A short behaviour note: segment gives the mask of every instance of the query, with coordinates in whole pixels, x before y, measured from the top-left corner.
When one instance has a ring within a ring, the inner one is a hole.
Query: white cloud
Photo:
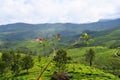
[[[61,22],[65,23],[66,22],[79,23],[92,22],[100,20],[98,19],[109,18],[119,18],[120,16],[120,0],[0,0],[0,24],[4,24],[18,22],[35,23],[52,23]]]

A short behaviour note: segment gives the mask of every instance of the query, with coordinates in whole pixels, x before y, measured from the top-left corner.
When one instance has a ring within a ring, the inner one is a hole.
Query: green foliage
[[[19,54],[15,54],[14,57],[11,67],[11,71],[13,71],[13,74],[18,75],[20,73],[21,67],[21,55]]]
[[[50,26],[50,30],[45,28],[49,28],[49,24],[42,26],[43,27],[37,25],[37,29],[36,27],[26,28],[24,24],[22,24],[22,30],[20,27],[12,26],[17,29],[14,29],[13,30],[6,27],[5,30],[8,30],[8,32],[6,31],[5,33],[4,29],[0,29],[0,39],[1,37],[0,41],[2,41],[0,48],[9,48],[11,47],[15,49],[16,48],[20,46],[24,46],[26,47],[22,47],[21,51],[19,50],[15,52],[20,53],[24,53],[26,54],[21,56],[12,51],[6,51],[1,55],[0,68],[0,72],[1,74],[5,73],[9,68],[12,72],[8,72],[6,76],[8,77],[7,79],[5,76],[1,77],[0,75],[0,79],[3,80],[8,79],[15,80],[36,80],[36,79],[38,76],[40,69],[43,69],[46,65],[48,63],[46,63],[49,59],[49,57],[40,57],[35,56],[33,57],[29,55],[25,55],[29,53],[31,54],[35,54],[31,51],[32,49],[35,51],[42,51],[42,47],[47,47],[44,45],[42,46],[38,44],[33,43],[32,41],[27,41],[33,39],[39,36],[44,36],[48,38],[53,34],[59,32],[61,33],[63,38],[62,41],[65,42],[71,43],[70,38],[72,39],[74,35],[75,36],[81,34],[81,33],[84,29],[81,30],[81,27],[78,25],[77,29],[72,28],[74,27],[73,24],[59,24],[59,26],[61,26],[66,25],[67,27],[66,27],[64,27],[64,31],[63,32],[63,27],[60,27],[60,28],[57,26],[58,24],[54,27],[52,27],[53,25]],[[84,47],[86,48],[81,48],[69,49],[68,51],[62,50],[58,50],[54,59],[55,65],[52,61],[45,72],[46,73],[42,76],[44,80],[50,80],[52,74],[55,70],[54,66],[55,66],[60,69],[59,70],[59,71],[63,71],[66,69],[72,75],[73,79],[74,80],[117,80],[117,79],[114,75],[105,73],[102,71],[97,68],[100,68],[100,69],[107,68],[104,71],[114,73],[112,72],[119,73],[120,69],[120,61],[118,57],[115,57],[114,50],[115,49],[109,49],[105,47],[92,47]],[[93,45],[95,44],[100,45],[105,45],[110,46],[108,45],[115,46],[112,48],[116,48],[116,46],[119,42],[119,36],[120,30],[119,28],[117,29],[112,30],[114,31],[104,32],[98,32],[103,36],[95,36],[95,42]],[[88,42],[90,38],[85,32],[82,36],[84,43],[88,45]],[[86,66],[82,64],[85,64],[84,59],[85,57],[87,61],[92,67]],[[71,63],[68,63],[69,57],[67,57],[67,54],[72,57],[72,59]],[[25,70],[29,71],[29,75],[25,73]],[[45,49],[46,53],[47,51],[49,52],[48,48]],[[15,74],[20,74],[16,76],[16,77],[12,75]],[[95,52],[91,49],[95,48]],[[70,26],[69,30],[68,28],[67,28],[68,26]],[[98,28],[104,29],[102,28],[102,26]],[[54,30],[58,29],[59,28],[59,30],[57,31]],[[17,31],[18,28],[21,31]],[[96,32],[94,35],[98,35]],[[86,54],[85,53],[86,50],[88,50]],[[35,66],[33,61],[33,60],[35,61]],[[95,54],[96,51],[96,58],[95,56],[94,58]],[[93,59],[94,61],[94,66],[93,63]],[[53,33],[50,35],[48,34]],[[98,67],[96,68],[94,68],[93,67],[96,67]],[[91,29],[91,27],[88,28]],[[38,35],[33,35],[36,34]],[[89,50],[87,49],[90,48]],[[22,67],[22,71],[21,69]]]
[[[38,62],[42,61],[41,60],[41,56],[39,54],[38,58]]]
[[[57,51],[56,54],[56,55],[53,60],[55,61],[55,66],[58,67],[59,71],[60,73],[60,71],[64,71],[66,69],[66,65],[69,59],[69,57],[67,57],[67,52],[65,50],[61,49]]]
[[[26,47],[17,47],[19,48],[15,49],[15,52],[20,53],[28,54],[35,55],[36,53],[36,51],[32,51],[32,50]]]
[[[92,65],[100,69],[109,68],[110,67],[109,62],[111,62],[109,59],[110,57],[115,56],[115,51],[117,50],[113,49],[110,49],[106,47],[98,46],[94,47],[89,47],[79,48],[75,48],[67,50],[68,56],[72,57],[72,61],[75,63],[83,64],[88,64],[88,62],[86,63],[85,58],[85,54],[87,50],[88,52],[88,49],[92,48],[95,52],[94,62],[93,60],[94,64]]]
[[[109,48],[114,49],[120,47],[120,41],[117,41],[115,42],[109,46]]]
[[[2,61],[4,61],[5,62],[7,67],[10,69],[11,67],[12,62],[14,53],[12,50],[6,50],[2,52],[2,56],[1,57]]]
[[[85,56],[86,60],[89,64],[91,66],[92,66],[95,55],[95,51],[91,48],[86,52]]]
[[[90,36],[86,33],[82,33],[82,36],[79,38],[83,38],[86,43],[90,38]]]
[[[6,72],[7,66],[5,62],[5,61],[0,60],[0,74],[4,74]]]
[[[67,70],[70,75],[71,75],[73,80],[120,80],[120,79],[111,74],[107,73],[105,73],[101,70],[93,67],[86,66],[82,64],[78,63],[69,63],[65,64],[67,65]],[[10,80],[37,80],[38,75],[41,70],[40,71],[40,66],[41,68],[42,69],[45,65],[46,67],[47,62],[46,64],[47,61],[48,63],[49,57],[41,57],[41,61],[39,64],[38,57],[39,56],[34,56],[33,58],[35,63],[34,67],[29,69],[29,74],[26,74],[26,71],[22,70],[20,72],[18,76],[13,76],[13,74],[5,75],[8,77],[3,76],[2,78],[0,75],[0,79],[3,80],[7,79]],[[68,56],[71,56],[72,57],[72,61],[70,62],[79,61],[77,60],[81,59],[81,57],[84,53],[85,55],[85,53],[88,48],[82,48],[84,49],[75,48],[77,49],[73,49],[67,50]],[[50,80],[54,71],[56,71],[54,65],[56,65],[52,62],[43,75],[42,74],[42,79],[45,80]],[[102,47],[97,47],[97,49],[99,56],[97,55],[98,56],[94,58],[96,58],[103,55],[101,51],[106,51],[110,49],[106,49]],[[27,54],[23,55],[22,53],[21,57],[25,56]],[[106,52],[103,54],[107,53],[106,56],[107,54],[107,58],[109,54]],[[107,59],[106,57],[105,59]],[[74,67],[74,71],[73,69]]]
[[[23,46],[25,47],[25,46],[29,48],[35,50],[33,49],[37,50],[41,48],[37,46],[37,44],[32,43],[31,39],[32,40],[35,39],[37,37],[45,37],[49,38],[50,37],[54,34],[59,33],[63,36],[62,37],[61,41],[65,43],[69,43],[69,44],[76,39],[73,37],[79,35],[77,38],[78,38],[83,31],[88,30],[93,31],[97,31],[97,33],[94,33],[95,37],[95,43],[93,44],[99,45],[97,44],[102,45],[109,45],[110,41],[119,40],[119,32],[120,34],[119,30],[115,30],[115,32],[113,28],[114,28],[118,27],[119,29],[120,22],[119,22],[120,20],[112,20],[114,21],[92,23],[90,24],[73,24],[69,23],[61,24],[40,24],[36,25],[21,23],[12,24],[4,25],[0,25],[0,46],[2,49],[5,48],[15,48]],[[98,31],[101,30],[105,30],[107,29],[107,31],[101,32]],[[98,37],[99,34],[102,34],[100,38],[100,36]],[[109,29],[113,29],[112,30],[108,30]],[[107,33],[109,34],[106,34]]]
[[[22,59],[22,64],[21,62],[22,68],[24,71],[26,69],[28,73],[28,70],[34,66],[34,62],[33,61],[32,56],[28,55],[25,55]]]
[[[109,63],[111,70],[112,68],[112,73],[116,75],[118,75],[120,72],[120,58],[112,57],[110,57],[109,60],[110,62]]]
[[[120,32],[120,28],[118,27],[119,28],[115,28],[110,30],[99,32],[100,33],[106,33],[99,36],[97,36],[93,39],[95,40],[94,43],[91,44],[99,45],[100,47],[100,45],[105,46],[112,48],[115,48],[120,46],[120,37],[119,36]],[[96,32],[96,34],[97,34],[97,33]]]
[[[120,59],[118,58],[111,58],[110,61],[111,61],[111,65],[113,69],[118,69],[119,71],[120,67]]]

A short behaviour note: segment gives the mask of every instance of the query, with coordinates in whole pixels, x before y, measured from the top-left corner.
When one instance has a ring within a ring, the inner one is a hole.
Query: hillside
[[[99,36],[95,38],[95,44],[98,45],[108,46],[109,47],[113,44],[118,43],[116,44],[120,45],[120,27],[114,29],[112,29],[108,31],[104,31],[103,33],[105,33],[101,36]],[[102,33],[102,32],[101,31],[101,33]]]
[[[94,65],[98,64],[97,65],[97,67],[101,67],[101,68],[108,64],[109,64],[109,58],[113,56],[115,56],[114,52],[115,54],[115,49],[109,49],[106,47],[98,46],[94,46],[96,47],[92,47],[78,48],[68,49],[68,55],[72,57],[73,59],[74,60],[78,62],[76,63],[83,63],[87,65],[89,64],[85,63],[84,62],[84,54],[87,52],[85,51],[91,48],[95,50],[96,56],[94,57],[96,57],[94,61]],[[73,54],[74,53],[76,54]]]
[[[74,80],[120,80],[120,79],[113,75],[107,72],[102,72],[104,71],[97,68],[88,66],[87,66],[83,64],[81,64],[81,61],[84,61],[84,58],[83,60],[82,55],[84,55],[86,50],[91,47],[85,48],[80,49],[82,48],[69,49],[67,50],[68,54],[68,56],[72,57],[72,59],[71,63],[67,64],[67,70],[72,78]],[[10,72],[4,76],[0,76],[0,79],[4,80],[4,79],[23,80],[36,80],[38,76],[48,62],[50,58],[51,59],[50,57],[41,57],[41,61],[39,63],[37,56],[33,56],[35,64],[34,63],[34,67],[29,70],[29,75],[28,73],[27,75],[25,70],[22,70],[18,76],[14,77]],[[94,48],[97,54],[96,57],[96,62],[98,61],[101,56],[102,58],[103,53],[100,51],[105,51],[104,53],[105,55],[103,61],[99,62],[99,63],[104,65],[105,64],[107,63],[101,63],[104,62],[106,60],[107,60],[106,56],[111,57],[109,56],[113,55],[114,50],[111,50],[104,47],[100,47],[100,46],[98,47],[92,47],[93,48]],[[46,71],[44,73],[42,77],[43,80],[50,80],[50,79],[52,75],[56,69],[53,61],[48,67]],[[111,52],[110,54],[106,54],[110,52]]]
[[[106,38],[107,36],[107,35],[105,30],[109,30],[108,31],[118,27],[119,28],[120,23],[120,19],[117,19],[115,20],[101,21],[93,23],[83,24],[77,24],[67,23],[61,24],[63,23],[47,24],[33,24],[19,23],[3,25],[0,25],[0,43],[1,47],[14,47],[12,48],[16,47],[27,46],[34,43],[31,43],[30,41],[39,37],[43,37],[48,38],[55,34],[60,33],[62,38],[61,37],[61,41],[65,43],[66,45],[66,43],[70,43],[74,41],[77,37],[74,39],[73,40],[74,36],[81,34],[83,31],[87,30],[94,31],[98,31],[95,34],[97,35],[96,42],[97,44],[101,44],[102,43],[98,42],[97,43],[98,39],[102,39],[102,37],[97,37],[100,35],[104,35],[102,36]],[[111,36],[114,36],[112,35],[113,33],[116,37],[118,35],[115,35],[119,33],[119,32],[118,30],[116,34],[115,32],[111,33]],[[100,34],[102,33],[100,32],[103,31],[104,34]],[[104,41],[106,40],[104,39],[103,39]],[[22,44],[23,42],[23,46]]]
[[[99,45],[109,47],[113,47],[111,46],[115,47],[119,47],[120,45],[120,35],[119,37],[120,31],[120,25],[119,27],[107,30],[100,31],[96,31],[86,30],[82,32],[85,32],[89,35],[92,40],[93,38],[93,42],[90,43],[90,45],[94,45],[99,46]],[[81,34],[74,36],[73,39],[70,40],[74,42],[75,40],[79,40],[77,39],[82,35]],[[76,45],[81,45],[79,43]]]

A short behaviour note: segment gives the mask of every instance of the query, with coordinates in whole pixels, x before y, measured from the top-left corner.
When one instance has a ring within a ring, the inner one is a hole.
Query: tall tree
[[[0,60],[0,74],[2,74],[2,75],[6,72],[7,66],[5,62],[5,61]]]
[[[34,64],[32,56],[27,54],[28,55],[25,55],[22,59],[22,69],[25,70],[26,69],[28,73],[28,70],[34,66]]]
[[[95,51],[91,48],[86,52],[85,56],[86,60],[89,64],[91,66],[92,66],[95,55]]]
[[[68,60],[71,58],[67,57],[67,52],[63,49],[61,49],[57,51],[56,55],[53,60],[55,61],[55,65],[59,70],[59,72],[65,70],[66,69],[66,65],[68,61]]]
[[[1,57],[2,61],[4,61],[5,62],[7,67],[10,68],[11,68],[11,66],[13,58],[14,52],[11,50],[6,50],[2,52],[2,56]]]
[[[21,55],[20,54],[16,54],[16,56],[15,54],[13,58],[15,58],[13,60],[11,69],[15,75],[18,75],[21,69]]]
[[[41,59],[41,55],[38,55],[38,61],[40,64]]]
[[[81,34],[80,39],[82,39],[84,44],[87,45],[89,44],[90,36],[86,33],[82,33],[82,36]]]

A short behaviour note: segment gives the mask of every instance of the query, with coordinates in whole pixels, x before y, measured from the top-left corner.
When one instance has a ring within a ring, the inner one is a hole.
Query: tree
[[[92,66],[95,55],[95,51],[91,48],[86,52],[85,56],[86,60],[89,64],[91,66]]]
[[[83,32],[80,36],[78,40],[76,40],[74,44],[71,45],[74,47],[84,47],[89,45],[89,43],[94,41],[95,40],[91,39],[91,35],[90,37],[86,32]]]
[[[87,45],[89,44],[90,36],[86,33],[82,33],[82,36],[81,34],[80,39],[82,39],[84,44]]]
[[[38,58],[39,64],[41,60],[41,55],[39,55]]]
[[[57,51],[56,55],[53,60],[55,61],[55,65],[59,70],[59,72],[65,70],[66,66],[67,63],[70,58],[68,57],[67,56],[67,52],[65,50],[61,49]]]
[[[16,54],[15,56],[14,54],[14,59],[13,60],[11,69],[15,75],[18,75],[21,69],[21,55],[20,54]]]
[[[2,61],[4,61],[5,62],[7,67],[10,68],[11,68],[12,60],[13,60],[13,56],[14,52],[11,50],[6,50],[2,52],[2,56],[1,57]]]
[[[25,55],[22,59],[22,69],[25,70],[26,68],[27,72],[28,74],[28,70],[34,66],[34,62],[33,61],[32,56],[31,56],[27,54],[28,55]]]
[[[3,75],[6,71],[7,66],[6,65],[5,61],[0,60],[0,74],[2,74]]]

